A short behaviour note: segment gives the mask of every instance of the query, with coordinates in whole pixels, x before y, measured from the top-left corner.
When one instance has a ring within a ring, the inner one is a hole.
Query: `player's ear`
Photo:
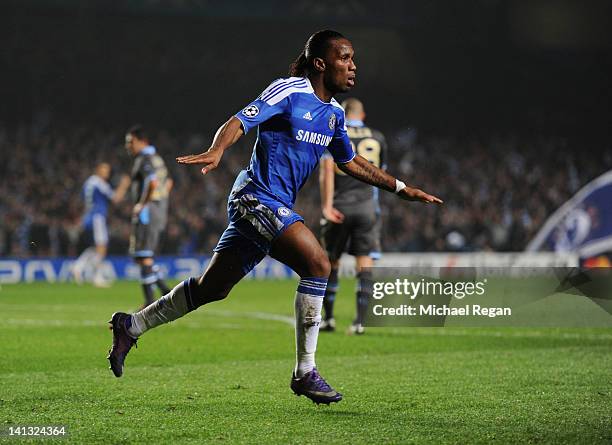
[[[325,62],[323,58],[322,58],[317,57],[313,59],[313,65],[316,70],[316,71],[321,72],[325,71]]]

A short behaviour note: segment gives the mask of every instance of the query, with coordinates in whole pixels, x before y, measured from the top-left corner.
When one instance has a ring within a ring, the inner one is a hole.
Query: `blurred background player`
[[[324,331],[335,331],[335,322],[333,311],[336,294],[338,290],[338,273],[341,255],[345,251],[355,256],[357,281],[356,298],[356,316],[348,332],[354,334],[364,334],[363,322],[368,301],[372,293],[371,265],[380,255],[380,229],[381,225],[378,189],[347,175],[335,166],[330,156],[326,153],[321,160],[320,179],[321,204],[323,217],[321,221],[321,242],[330,259],[331,269],[323,304],[324,316],[320,329]],[[342,103],[346,116],[347,133],[354,151],[379,168],[384,169],[384,157],[387,145],[382,133],[364,125],[365,111],[362,102],[354,98],[350,98]]]
[[[98,287],[106,287],[111,283],[103,277],[101,265],[107,253],[108,237],[107,220],[108,208],[110,203],[116,204],[122,200],[130,183],[128,175],[122,176],[119,186],[114,191],[108,182],[111,172],[111,165],[105,162],[100,162],[96,167],[94,173],[84,182],[82,194],[85,205],[85,211],[82,220],[82,224],[88,245],[93,241],[94,246],[87,247],[76,261],[72,269],[73,277],[77,283],[82,283],[85,277],[91,278],[94,285]]]
[[[131,195],[135,203],[132,213],[132,227],[129,250],[136,263],[140,265],[141,280],[144,296],[144,306],[151,304],[154,299],[153,285],[157,286],[162,294],[167,294],[170,290],[161,278],[159,269],[154,263],[154,255],[158,245],[160,234],[165,228],[167,222],[168,204],[168,197],[173,184],[163,160],[156,152],[156,148],[150,144],[146,133],[142,126],[136,125],[129,129],[125,138],[125,146],[128,153],[134,157],[134,163],[131,175]]]

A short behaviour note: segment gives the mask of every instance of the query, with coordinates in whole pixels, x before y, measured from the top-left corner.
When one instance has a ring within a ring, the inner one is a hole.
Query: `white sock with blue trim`
[[[296,323],[295,327],[296,341],[296,358],[295,377],[301,378],[315,367],[315,355],[319,330],[319,325],[321,321],[321,310],[327,282],[327,278],[302,278],[299,283],[295,299],[295,313]]]
[[[158,326],[175,320],[183,316],[195,308],[191,299],[191,294],[190,287],[195,282],[195,278],[189,278],[176,286],[168,293],[155,302],[136,313],[132,314],[131,325],[128,329],[128,333],[132,336],[136,338],[148,330]]]

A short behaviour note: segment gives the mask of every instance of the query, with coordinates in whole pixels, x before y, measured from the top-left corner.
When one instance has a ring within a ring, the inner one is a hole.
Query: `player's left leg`
[[[73,266],[72,273],[74,278],[77,283],[81,284],[84,279],[92,280],[95,285],[103,284],[100,279],[100,266],[106,255],[106,246],[108,243],[108,233],[105,216],[101,214],[94,214],[85,228],[84,235],[87,238],[88,244],[94,244],[86,249],[79,257]]]
[[[336,328],[336,324],[334,316],[334,308],[336,296],[339,289],[338,275],[340,263],[340,259],[332,260],[330,257],[331,269],[328,279],[327,286],[323,302],[324,318],[321,323],[320,328],[321,331],[330,332],[334,332]]]
[[[379,218],[375,212],[368,209],[365,211],[361,211],[354,215],[354,225],[351,237],[351,242],[348,250],[356,259],[356,275],[357,279],[356,294],[356,316],[348,332],[350,334],[363,334],[365,331],[363,325],[369,301],[372,295],[373,290],[372,273],[372,268],[374,261],[375,252],[379,251],[379,245],[378,241],[379,237],[378,224]]]
[[[205,304],[224,299],[229,293],[235,284],[242,279],[247,272],[244,267],[244,254],[236,249],[225,249],[214,254],[205,272],[198,278],[192,277],[178,284],[174,289],[151,305],[134,314],[128,330],[132,336],[138,337],[148,330],[177,319]]]
[[[92,265],[94,272],[92,281],[95,287],[108,287],[112,284],[108,279],[103,277],[103,270],[102,266],[107,253],[107,246],[106,241],[105,243],[96,245],[96,253],[95,260]]]
[[[154,263],[154,253],[158,246],[161,230],[155,219],[150,217],[146,218],[140,218],[133,221],[130,239],[130,252],[134,258],[134,260],[140,267],[141,282],[144,296],[144,303],[143,307],[150,305],[155,300],[154,293],[154,285],[161,289],[163,295],[171,291],[166,284],[160,279],[159,272]]]
[[[140,266],[140,280],[142,288],[145,301],[143,307],[145,307],[153,303],[154,299],[154,295],[153,286],[157,280],[157,276],[153,270],[154,260],[153,262],[153,257],[148,256],[146,257],[138,257],[135,259],[136,263]]]
[[[356,292],[356,317],[353,323],[349,329],[349,333],[354,334],[363,334],[365,331],[363,325],[369,301],[372,296],[373,290],[372,274],[371,269],[375,261],[368,255],[356,256],[357,287]]]
[[[320,331],[334,332],[335,328],[334,308],[336,296],[339,289],[338,275],[340,260],[348,242],[350,234],[350,217],[345,217],[345,221],[340,224],[333,223],[327,220],[323,219],[321,223],[321,244],[326,252],[331,264],[331,269],[323,302],[323,309],[324,317],[321,323]]]
[[[157,286],[163,296],[164,295],[171,291],[170,290],[166,283],[163,279],[161,273],[159,265],[158,265],[154,263],[152,267],[152,272],[155,274],[156,278],[155,285]]]
[[[161,325],[175,320],[205,304],[225,298],[233,287],[250,269],[245,266],[245,255],[243,251],[228,248],[214,254],[204,274],[199,278],[190,278],[180,283],[166,295],[133,315],[119,312],[114,313],[110,321],[113,332],[113,343],[108,356],[110,367],[116,377],[120,377],[123,372],[124,361],[132,346],[136,345],[136,339],[147,331]],[[259,251],[249,265],[253,265],[262,259],[263,255]]]
[[[96,287],[107,287],[109,284],[104,279],[102,275],[102,264],[106,256],[108,240],[109,240],[106,218],[103,214],[95,214],[92,218],[93,237],[94,239],[96,253],[92,258],[88,266],[90,267],[93,272],[92,281]]]
[[[88,268],[88,265],[96,254],[95,247],[90,246],[84,250],[73,264],[71,272],[74,279],[77,284],[82,284],[84,280],[85,272]]]
[[[295,329],[296,343],[296,364],[291,383],[292,390],[298,395],[304,395],[317,403],[326,403],[337,402],[342,399],[342,395],[329,386],[316,370],[315,357],[323,299],[330,270],[330,264],[326,254],[311,231],[301,222],[296,222],[291,225],[273,241],[270,256],[292,268],[300,277],[295,299],[295,309],[296,325]]]

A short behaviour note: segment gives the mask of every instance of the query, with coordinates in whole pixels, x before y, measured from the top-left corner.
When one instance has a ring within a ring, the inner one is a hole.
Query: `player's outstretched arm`
[[[113,204],[117,204],[122,201],[130,185],[131,181],[130,177],[124,174],[121,178],[120,182],[111,200]]]
[[[321,201],[321,206],[323,217],[329,221],[338,224],[342,223],[344,219],[344,215],[333,206],[334,186],[334,163],[331,157],[322,157],[320,164],[320,173],[319,178]]]
[[[338,167],[344,172],[354,177],[359,180],[380,188],[384,190],[396,193],[402,199],[412,201],[418,201],[426,203],[432,203],[441,204],[443,201],[437,197],[429,194],[417,188],[407,186],[402,182],[372,164],[360,155],[356,155],[352,160],[346,163],[337,163]]]
[[[180,156],[176,158],[177,162],[183,164],[206,164],[201,170],[204,175],[217,167],[225,150],[235,143],[244,133],[240,120],[233,116],[218,129],[211,145],[208,150],[200,154]]]

